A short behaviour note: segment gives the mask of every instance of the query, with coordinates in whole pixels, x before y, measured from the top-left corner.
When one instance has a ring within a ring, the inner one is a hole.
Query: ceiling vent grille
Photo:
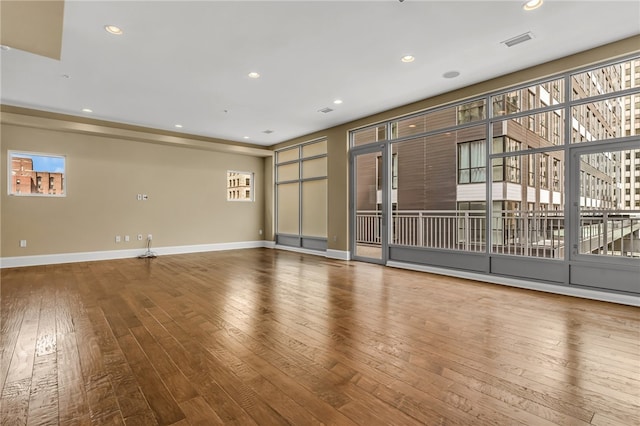
[[[318,111],[318,112],[327,113],[334,111],[334,110],[328,107],[324,107],[326,108],[323,108],[319,110]]]
[[[266,130],[265,130],[261,133],[270,134],[274,132],[275,131],[268,129]]]
[[[530,31],[526,33],[522,34],[509,39],[502,42],[504,44],[508,47],[512,47],[513,46],[530,40],[533,39],[533,35]]]

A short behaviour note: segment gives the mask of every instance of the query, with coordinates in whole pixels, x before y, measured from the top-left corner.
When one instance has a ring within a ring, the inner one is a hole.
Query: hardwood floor
[[[233,251],[1,270],[1,424],[55,425],[114,424],[141,425],[315,425],[322,424],[345,425],[515,425],[640,425],[640,309],[408,271],[268,249]]]

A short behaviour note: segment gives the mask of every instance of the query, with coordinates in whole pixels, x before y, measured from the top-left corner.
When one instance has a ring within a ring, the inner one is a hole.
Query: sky
[[[22,157],[31,158],[33,161],[33,167],[34,171],[45,172],[52,172],[63,173],[65,166],[65,158],[61,157],[42,155],[27,154],[19,153],[13,153],[13,157]]]

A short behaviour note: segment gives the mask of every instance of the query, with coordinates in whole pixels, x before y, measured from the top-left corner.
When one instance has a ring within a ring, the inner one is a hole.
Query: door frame
[[[640,140],[617,143],[606,143],[606,141],[594,145],[584,146],[574,145],[570,147],[570,172],[573,178],[572,184],[568,191],[570,210],[569,212],[571,228],[569,231],[569,261],[580,262],[595,262],[614,265],[632,265],[637,264],[637,260],[623,257],[591,255],[592,254],[582,254],[577,251],[580,243],[580,187],[581,183],[580,174],[581,169],[580,158],[583,155],[613,151],[618,151],[640,149]],[[624,178],[623,174],[620,178]]]
[[[389,144],[386,142],[379,142],[357,147],[352,147],[349,156],[349,180],[350,184],[349,193],[349,229],[351,258],[355,260],[385,265],[388,261],[389,249],[389,237],[390,203],[388,187],[390,183]],[[380,172],[382,176],[382,185],[381,190],[382,200],[382,204],[380,224],[381,254],[380,258],[357,255],[356,227],[357,199],[357,171],[356,162],[359,155],[378,154],[382,156],[382,171]]]

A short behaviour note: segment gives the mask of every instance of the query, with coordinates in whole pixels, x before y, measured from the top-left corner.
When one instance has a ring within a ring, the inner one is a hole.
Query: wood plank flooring
[[[9,269],[1,270],[1,311],[0,416],[3,425],[322,425],[640,425],[640,309],[355,262],[334,261],[315,256],[268,249],[245,250]]]

